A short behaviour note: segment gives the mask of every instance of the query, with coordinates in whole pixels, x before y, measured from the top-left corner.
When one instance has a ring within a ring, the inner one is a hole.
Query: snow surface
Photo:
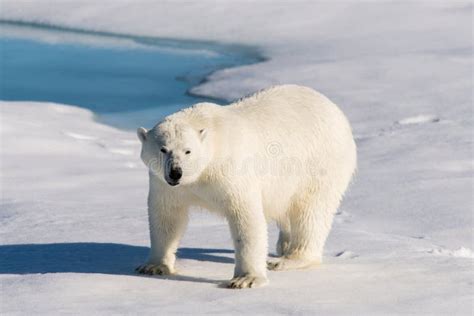
[[[269,272],[270,285],[262,289],[235,291],[218,288],[218,283],[231,277],[233,268],[232,244],[225,220],[205,213],[195,213],[178,254],[178,276],[168,278],[136,276],[132,270],[145,259],[149,242],[145,206],[147,186],[146,170],[138,159],[139,145],[134,134],[98,124],[89,111],[64,105],[12,102],[1,102],[1,168],[0,255],[1,311],[5,314],[205,314],[364,314],[412,314],[467,315],[473,313],[473,211],[472,14],[472,2],[287,2],[220,2],[208,1],[175,3],[158,1],[13,1],[1,1],[0,18],[141,35],[214,40],[256,45],[269,60],[258,64],[218,71],[192,92],[232,99],[275,83],[294,83],[308,85],[322,92],[340,105],[351,121],[358,145],[359,172],[339,211],[325,251],[326,263],[311,271]],[[276,229],[271,225],[270,242],[272,249],[276,239]]]

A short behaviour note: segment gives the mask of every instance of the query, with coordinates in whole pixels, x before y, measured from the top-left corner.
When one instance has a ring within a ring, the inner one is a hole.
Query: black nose
[[[179,167],[175,168],[172,168],[169,175],[170,179],[175,180],[179,180],[182,176],[182,169]]]

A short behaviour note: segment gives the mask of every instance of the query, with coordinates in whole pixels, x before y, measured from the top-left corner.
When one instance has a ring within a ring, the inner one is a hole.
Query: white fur
[[[340,110],[327,98],[309,88],[293,85],[284,85],[271,88],[227,106],[220,106],[209,103],[202,103],[169,116],[149,131],[139,128],[138,133],[143,144],[142,159],[150,169],[149,216],[151,243],[151,253],[148,263],[138,268],[141,273],[158,274],[174,273],[175,253],[188,220],[188,209],[192,206],[198,206],[221,214],[227,218],[234,242],[236,262],[234,277],[227,285],[234,288],[253,287],[266,284],[267,254],[267,219],[276,220],[281,230],[277,250],[282,259],[268,263],[268,269],[305,268],[321,262],[324,244],[329,233],[336,210],[356,168],[356,148],[348,121]],[[183,173],[179,185],[171,186],[167,182],[170,169],[181,166]],[[159,151],[163,146],[166,154]]]

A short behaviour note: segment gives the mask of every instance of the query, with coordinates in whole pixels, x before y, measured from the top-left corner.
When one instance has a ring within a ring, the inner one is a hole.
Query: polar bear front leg
[[[137,272],[142,274],[157,275],[167,275],[176,273],[175,267],[176,251],[180,240],[185,230],[188,220],[188,213],[187,209],[181,206],[167,203],[162,203],[165,201],[154,201],[149,197],[149,222],[151,249],[149,257],[146,263],[136,268]]]
[[[261,206],[247,207],[243,206],[231,211],[227,216],[235,248],[235,257],[236,263],[234,273],[234,277],[225,285],[229,288],[241,289],[242,288],[250,288],[262,286],[268,283],[266,275],[267,239],[267,226],[263,211]]]

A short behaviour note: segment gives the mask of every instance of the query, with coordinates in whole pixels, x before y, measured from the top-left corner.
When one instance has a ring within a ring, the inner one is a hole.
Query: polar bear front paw
[[[161,264],[142,264],[134,270],[140,274],[155,275],[169,275],[174,273],[174,270],[167,265]]]
[[[235,289],[252,288],[260,287],[265,285],[268,283],[268,279],[265,277],[256,276],[252,275],[243,275],[245,276],[241,276],[235,277],[229,281],[225,284],[227,288]]]

